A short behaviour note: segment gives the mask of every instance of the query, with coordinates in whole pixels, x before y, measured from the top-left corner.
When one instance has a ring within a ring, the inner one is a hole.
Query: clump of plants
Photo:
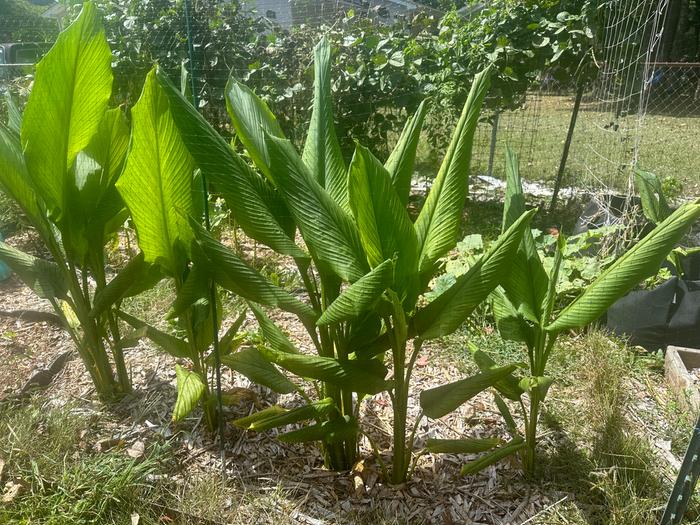
[[[493,311],[500,335],[505,339],[522,343],[527,351],[527,364],[523,374],[514,365],[514,370],[495,385],[495,400],[513,437],[511,442],[494,450],[474,463],[465,465],[463,473],[471,472],[510,454],[520,452],[525,472],[532,475],[535,468],[537,428],[541,406],[553,381],[547,374],[547,362],[555,348],[560,333],[585,326],[601,317],[612,304],[645,279],[655,274],[668,254],[681,239],[690,226],[700,218],[700,199],[679,208],[656,226],[653,230],[603,271],[573,300],[561,306],[557,301],[557,287],[567,244],[562,233],[557,237],[555,257],[551,267],[548,271],[536,249],[534,238],[530,230],[525,232],[509,272],[493,295]],[[507,188],[502,227],[504,232],[519,220],[526,208],[516,155],[510,149],[507,153]],[[483,350],[471,346],[470,350],[477,366],[484,372],[499,366]],[[522,411],[524,431],[518,428],[504,398],[514,402]],[[450,385],[422,393],[435,395]]]
[[[291,411],[277,405],[236,422],[245,429],[262,430],[310,420],[310,424],[279,436],[283,441],[321,441],[327,466],[341,471],[351,468],[357,456],[359,403],[366,396],[389,390],[394,411],[393,483],[406,480],[415,430],[407,432],[407,402],[412,369],[423,341],[453,332],[503,279],[533,212],[522,214],[467,275],[463,276],[438,299],[424,306],[418,300],[436,271],[438,260],[455,245],[466,195],[472,140],[491,71],[487,69],[476,77],[430,195],[414,224],[406,209],[425,105],[410,119],[387,162],[383,164],[359,143],[349,167],[342,157],[334,129],[330,81],[330,45],[323,39],[315,49],[315,90],[313,114],[303,153],[295,151],[266,105],[242,84],[232,79],[227,88],[228,105],[236,135],[257,170],[245,163],[161,73],[160,80],[170,100],[173,117],[199,169],[219,190],[246,234],[294,260],[305,285],[305,302],[278,289],[190,219],[193,258],[210,272],[219,284],[248,300],[259,322],[264,341],[223,358],[227,365],[280,393],[298,391],[307,404]],[[306,328],[317,355],[303,355],[260,306],[278,308],[295,314]],[[481,374],[469,387],[483,389],[512,370],[508,367]],[[312,379],[313,400],[300,383]],[[294,241],[297,229],[304,240],[304,249]],[[291,379],[279,369],[289,372],[297,379]],[[387,364],[393,369],[387,380]]]
[[[117,320],[119,307],[115,303],[93,316],[92,311],[96,299],[106,286],[105,245],[116,233],[129,215],[115,187],[123,165],[129,141],[129,127],[121,108],[109,108],[112,84],[111,55],[98,17],[92,4],[86,3],[78,19],[60,34],[55,45],[37,65],[36,78],[23,115],[15,108],[10,113],[9,125],[0,124],[0,186],[16,202],[40,238],[52,260],[35,257],[0,241],[0,257],[37,295],[48,300],[71,336],[101,398],[109,400],[130,390],[130,380],[123,356],[124,345]],[[137,293],[141,283],[129,282],[122,295]]]

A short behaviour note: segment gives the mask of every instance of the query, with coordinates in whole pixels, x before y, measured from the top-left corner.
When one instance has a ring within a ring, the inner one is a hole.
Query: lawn
[[[646,115],[638,131],[637,115],[619,118],[617,130],[610,126],[611,114],[583,100],[565,173],[564,185],[584,188],[607,187],[626,191],[629,169],[620,165],[620,159],[630,163],[633,140],[640,140],[638,167],[656,173],[659,177],[673,179],[678,182],[679,197],[688,197],[700,194],[700,175],[697,169],[698,138],[700,134],[700,116],[673,116],[651,112]],[[573,96],[544,95],[539,100],[536,96],[521,110],[504,114],[500,118],[494,165],[494,175],[502,179],[505,167],[504,152],[507,143],[520,152],[522,176],[528,180],[553,182],[557,172],[573,106]],[[490,124],[481,124],[475,143],[474,172],[487,173],[491,130]]]

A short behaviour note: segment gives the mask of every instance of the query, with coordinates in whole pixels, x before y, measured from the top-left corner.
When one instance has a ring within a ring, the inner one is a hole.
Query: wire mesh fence
[[[645,65],[651,70],[651,77],[648,110],[651,114],[666,115],[671,117],[700,116],[700,63],[694,62],[651,62]]]
[[[225,101],[225,87],[231,77],[248,84],[270,105],[291,140],[301,146],[309,123],[312,95],[312,50],[316,39],[325,32],[342,31],[343,18],[350,9],[365,16],[367,24],[389,24],[415,13],[388,11],[376,2],[221,2],[210,0],[194,3],[190,25],[194,61],[189,59],[187,26],[182,2],[155,0],[150,2],[104,1],[106,31],[114,55],[115,103],[134,105],[148,70],[157,62],[175,82],[188,83],[192,76],[199,110],[227,139],[232,137]],[[613,0],[610,5],[596,59],[601,70],[595,83],[586,89],[563,180],[564,185],[630,192],[631,169],[637,162],[665,177],[672,177],[680,162],[680,169],[689,169],[688,138],[698,127],[700,112],[700,64],[655,62],[667,0]],[[574,80],[560,82],[544,71],[534,80],[517,110],[486,110],[475,137],[472,166],[475,175],[503,177],[505,144],[518,151],[523,178],[551,183],[557,175],[577,88]],[[415,77],[361,75],[349,65],[336,78],[339,131],[345,149],[351,151],[354,138],[373,141],[378,156],[385,157],[408,115],[414,111],[425,94]],[[53,7],[51,12],[41,13],[41,23],[22,14],[0,18],[0,91],[10,92],[22,102],[31,86],[32,66],[54,39],[73,14],[70,9]],[[429,114],[422,164],[418,164],[418,177],[434,175],[438,152],[444,151],[449,131],[459,115],[457,106]],[[339,45],[352,46],[357,35],[349,32]],[[387,68],[404,57],[386,55]],[[439,12],[426,12],[423,16],[433,24]],[[356,97],[342,91],[357,88]]]

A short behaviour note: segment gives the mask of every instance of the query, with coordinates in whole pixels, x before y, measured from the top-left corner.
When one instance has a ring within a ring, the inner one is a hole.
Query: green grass
[[[682,457],[691,434],[692,424],[666,392],[657,386],[664,382],[663,371],[657,356],[636,353],[599,331],[593,330],[582,336],[562,337],[549,362],[548,374],[556,378],[540,421],[540,454],[538,478],[532,482],[541,490],[553,492],[553,502],[567,494],[567,499],[530,522],[542,525],[585,524],[616,525],[650,525],[657,522],[671,488],[670,470],[653,445],[660,440],[671,440],[673,453]],[[527,359],[520,345],[502,341],[498,335],[490,332],[482,319],[470,335],[465,329],[443,340],[437,350],[437,358],[453,364],[466,375],[477,371],[465,347],[469,340],[489,353],[500,365]],[[691,505],[688,523],[696,523],[700,509],[700,499],[696,496]],[[652,410],[640,410],[637,404],[647,394],[653,401]]]
[[[14,499],[0,507],[0,523],[15,524],[32,523],[51,524],[120,524],[129,522],[131,513],[139,511],[143,505],[143,499],[152,489],[148,475],[154,472],[163,453],[159,448],[154,449],[141,461],[130,458],[122,451],[97,453],[88,447],[94,420],[78,414],[76,407],[53,408],[38,397],[25,406],[3,406],[0,410],[0,419],[3,423],[0,433],[0,453],[5,462],[4,478],[24,487]],[[141,512],[148,514],[147,508]]]
[[[508,143],[519,153],[522,177],[527,180],[552,182],[556,177],[573,105],[573,97],[561,96],[544,96],[539,106],[539,116],[535,103],[523,110],[505,113],[501,116],[494,160],[494,176],[504,178],[505,148]],[[617,132],[605,127],[610,120],[610,114],[584,102],[581,108],[566,168],[564,184],[588,188],[603,186],[625,190],[629,171],[621,168],[617,163],[628,155],[633,140],[627,137],[636,137],[637,115],[620,118]],[[674,178],[681,184],[683,196],[700,195],[700,177],[698,177],[697,138],[700,134],[700,117],[663,115],[650,112],[645,119],[639,135],[641,139],[639,165],[643,169],[654,172],[661,178]],[[475,137],[471,173],[486,174],[488,166],[491,128],[489,124],[480,124]],[[419,150],[417,168],[421,176],[433,177],[437,171],[436,153],[426,146],[428,141],[424,140]]]

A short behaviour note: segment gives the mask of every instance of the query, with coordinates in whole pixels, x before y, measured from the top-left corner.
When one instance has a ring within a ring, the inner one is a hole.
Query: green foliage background
[[[332,60],[333,91],[339,138],[345,157],[351,156],[355,139],[366,145],[381,158],[385,158],[392,140],[400,131],[407,116],[413,113],[422,99],[431,98],[431,110],[426,125],[431,147],[438,148],[445,143],[476,73],[490,63],[497,65],[492,90],[485,106],[493,111],[516,108],[523,104],[525,91],[544,72],[566,82],[581,74],[594,38],[595,21],[600,9],[597,2],[577,0],[562,2],[531,2],[495,1],[466,19],[458,15],[450,2],[434,2],[429,5],[448,10],[441,19],[424,14],[386,25],[348,10],[331,25],[302,25],[286,31],[245,10],[238,2],[223,3],[212,0],[192,1],[191,26],[194,43],[194,63],[190,65],[187,50],[187,32],[183,0],[101,0],[99,4],[114,57],[115,75],[115,102],[132,104],[139,96],[146,73],[155,61],[173,78],[179,78],[182,66],[195,75],[200,110],[225,135],[229,134],[222,91],[231,72],[271,106],[287,136],[299,146],[310,118],[312,94],[312,45],[325,34],[335,51]]]

